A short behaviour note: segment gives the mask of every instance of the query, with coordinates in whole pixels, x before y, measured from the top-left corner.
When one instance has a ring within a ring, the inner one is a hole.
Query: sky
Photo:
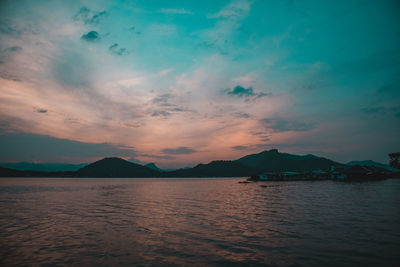
[[[74,163],[89,162],[108,156],[116,156],[142,163],[154,162],[164,168],[184,167],[219,159],[234,159],[250,154],[276,148],[283,152],[323,156],[341,162],[369,159],[388,163],[388,153],[400,151],[400,3],[396,1],[264,1],[260,0],[206,1],[157,1],[153,0],[131,1],[29,1],[0,1],[0,162],[63,162]]]

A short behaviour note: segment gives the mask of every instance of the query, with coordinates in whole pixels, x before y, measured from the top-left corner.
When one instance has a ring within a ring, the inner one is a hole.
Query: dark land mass
[[[0,167],[8,168],[16,170],[21,170],[26,171],[24,170],[35,171],[55,172],[66,171],[76,171],[85,166],[89,164],[86,163],[78,164],[52,163],[43,163],[21,162],[14,162],[12,163],[0,163]]]
[[[352,161],[347,163],[346,165],[351,166],[355,165],[366,166],[372,166],[384,169],[391,171],[398,171],[398,170],[386,164],[384,164],[370,160],[365,160],[363,161]]]
[[[155,163],[149,163],[145,165],[143,165],[151,169],[158,171],[161,171],[159,172],[164,171],[158,167]]]
[[[158,177],[160,174],[160,172],[152,169],[151,168],[134,163],[118,158],[105,158],[90,164],[82,168],[75,172],[77,177],[89,177],[110,178],[117,177],[121,178],[134,177]]]
[[[312,155],[308,155],[302,156],[285,153],[281,153],[274,149],[256,154],[249,155],[233,161],[213,161],[207,164],[199,164],[195,167],[175,170],[171,171],[162,171],[154,164],[149,164],[145,166],[127,161],[119,158],[105,158],[90,164],[76,171],[47,172],[30,170],[26,171],[16,170],[8,168],[0,167],[0,177],[97,177],[101,178],[156,177],[241,177],[255,175],[267,172],[282,172],[286,171],[299,172],[310,172],[318,170],[327,171],[333,166],[340,168],[346,167],[346,165],[325,158]]]
[[[18,170],[7,168],[1,167],[0,165],[0,177],[76,177],[76,172],[67,171],[53,172],[38,171],[30,170]]]
[[[241,158],[235,161],[236,162],[251,167],[255,169],[259,172],[274,172],[291,171],[304,172],[308,171],[321,170],[328,171],[332,166],[339,167],[344,167],[345,165],[322,157],[318,157],[313,155],[308,155],[302,156],[285,153],[281,153],[276,149],[271,149],[273,150],[266,151],[256,154],[249,155]]]
[[[161,175],[164,177],[239,177],[248,176],[257,173],[258,171],[257,169],[240,163],[235,161],[213,161],[207,164],[200,164],[192,168],[176,170],[175,171],[163,172]]]

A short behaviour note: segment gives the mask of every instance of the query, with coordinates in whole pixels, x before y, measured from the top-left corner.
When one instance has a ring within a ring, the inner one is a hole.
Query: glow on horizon
[[[400,129],[400,27],[399,4],[395,1],[285,1],[274,2],[266,1],[232,0],[195,3],[191,1],[177,1],[170,3],[163,1],[77,1],[70,3],[59,1],[5,1],[0,4],[0,144],[14,140],[15,149],[0,152],[0,161],[50,161],[86,162],[106,155],[157,163],[162,167],[180,167],[218,159],[231,159],[273,148],[292,153],[322,155],[342,162],[367,159],[387,162],[387,154],[400,149],[398,134]],[[30,136],[52,144],[59,139],[70,139],[78,149],[88,143],[93,152],[80,155],[74,153],[59,155],[49,147],[47,154],[39,151],[24,151],[21,140],[30,140]]]

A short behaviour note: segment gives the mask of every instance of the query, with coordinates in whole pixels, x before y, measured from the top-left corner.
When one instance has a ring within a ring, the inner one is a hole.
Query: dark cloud
[[[137,156],[143,157],[157,159],[162,159],[171,160],[176,159],[176,157],[168,155],[155,155],[145,154],[141,154]]]
[[[251,134],[255,136],[261,141],[265,143],[266,142],[270,141],[271,139],[270,140],[270,135],[267,133],[263,131],[258,131],[260,132],[251,132]]]
[[[390,84],[388,84],[379,88],[378,87],[377,94],[378,96],[385,97],[398,97],[400,94],[400,81],[398,80]]]
[[[9,80],[17,82],[23,81],[17,76],[19,75],[15,75],[12,73],[10,73],[6,70],[0,69],[0,78],[7,80]]]
[[[0,52],[0,64],[3,64],[9,61],[17,54],[22,51],[22,48],[19,46],[12,46],[7,48],[6,48],[1,51]]]
[[[100,23],[102,19],[108,15],[108,14],[105,10],[98,12],[93,11],[88,8],[84,6],[80,8],[80,9],[73,17],[74,20],[78,21],[82,21],[86,24],[96,24]]]
[[[298,121],[289,121],[284,119],[280,119],[264,118],[262,121],[266,126],[269,129],[275,132],[297,131],[307,131],[311,130],[315,128],[317,124],[315,123],[310,123]]]
[[[174,96],[168,93],[164,94],[163,94],[156,97],[152,100],[153,103],[159,105],[157,106],[168,107],[177,107],[177,105],[175,104],[169,103],[170,99],[174,98]]]
[[[167,148],[162,150],[162,153],[167,154],[189,154],[196,153],[197,151],[193,149],[186,147],[180,147],[176,148]]]
[[[131,148],[115,145],[108,143],[90,143],[80,142],[72,140],[55,138],[50,136],[25,133],[14,133],[8,134],[0,135],[0,161],[4,162],[13,161],[29,161],[27,162],[37,161],[58,162],[67,161],[73,159],[81,159],[99,157],[108,157],[112,156],[125,157],[135,157],[136,155],[135,151]]]
[[[109,50],[110,53],[115,55],[119,55],[120,56],[128,54],[128,52],[126,48],[124,48],[120,47],[116,42],[115,44],[111,45],[108,50]]]
[[[4,51],[13,53],[21,51],[23,49],[19,46],[11,46],[13,47],[9,47],[5,49],[4,50]]]
[[[270,95],[262,92],[257,93],[255,92],[254,91],[252,87],[245,88],[239,85],[231,89],[229,88],[224,90],[225,93],[231,96],[233,96],[241,98],[248,98],[250,97],[259,98]]]
[[[375,116],[392,115],[397,118],[400,118],[400,106],[389,107],[379,106],[374,106],[370,107],[366,107],[361,109],[361,111],[370,115]]]
[[[21,30],[14,27],[3,21],[0,21],[0,32],[1,34],[10,35],[19,36],[22,32]]]
[[[152,103],[154,106],[158,106],[158,107],[163,110],[157,110],[152,113],[152,116],[156,117],[157,116],[161,116],[166,117],[172,115],[172,113],[179,112],[192,112],[192,111],[183,107],[178,106],[177,104],[171,103],[169,101],[175,97],[171,94],[167,93],[166,94],[158,95],[157,97],[153,98]]]
[[[100,40],[101,38],[98,32],[96,31],[90,31],[86,34],[83,34],[81,37],[81,39],[87,41],[92,42],[96,42]]]
[[[240,97],[250,96],[254,96],[255,94],[252,87],[247,88],[247,89],[241,86],[237,86],[231,90],[227,91],[228,94]]]
[[[19,46],[12,46],[4,49],[0,51],[0,77],[7,80],[17,81],[21,81],[22,80],[20,76],[21,71],[21,67],[20,64],[16,64],[15,60],[14,59],[20,52],[21,54],[22,48]]]
[[[245,146],[233,146],[232,149],[235,150],[245,150],[249,147]]]
[[[25,33],[36,34],[38,33],[38,30],[35,25],[34,25],[30,23],[18,23],[19,21],[14,19],[4,18],[8,16],[12,17],[12,16],[9,12],[8,14],[4,6],[4,10],[5,10],[7,14],[0,14],[0,34],[7,35],[15,37],[19,37]],[[0,13],[2,10],[2,7],[0,6]],[[9,3],[13,2],[15,1],[9,1],[11,2]],[[0,0],[0,5],[1,5],[1,1]]]
[[[41,113],[46,113],[49,111],[45,109],[37,109],[36,112]]]
[[[165,94],[163,94],[156,97],[152,100],[153,103],[159,105],[157,106],[168,107],[178,107],[178,105],[168,102],[175,97],[174,96],[168,93]]]
[[[154,111],[152,114],[153,117],[167,117],[171,115],[172,114],[167,111]]]
[[[252,117],[247,113],[241,112],[236,112],[232,114],[234,116],[240,118],[248,118]]]

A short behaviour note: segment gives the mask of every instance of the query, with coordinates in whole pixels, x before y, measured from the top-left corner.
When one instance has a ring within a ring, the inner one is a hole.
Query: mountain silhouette
[[[9,168],[1,167],[0,165],[0,177],[73,177],[75,176],[75,172],[66,171],[52,172],[41,171],[29,170],[17,170]]]
[[[253,168],[234,161],[213,161],[207,164],[200,164],[192,168],[182,169],[166,172],[163,173],[163,177],[240,177],[252,175],[257,173],[257,170]]]
[[[363,161],[352,161],[347,163],[347,165],[352,166],[356,165],[365,166],[372,166],[380,168],[391,171],[400,171],[394,168],[393,168],[386,164],[384,164],[370,160],[367,160]]]
[[[0,163],[0,166],[16,170],[20,170],[43,171],[48,172],[67,171],[75,171],[87,165],[86,163],[78,164],[53,163],[43,163],[21,162],[14,162],[12,163]]]
[[[298,171],[305,172],[303,171],[324,170],[329,170],[331,166],[344,167],[345,165],[322,157],[318,157],[310,154],[308,155],[302,156],[285,153],[281,153],[276,149],[271,149],[273,150],[266,151],[256,154],[248,155],[239,159],[235,161],[242,164],[256,169],[260,172],[269,172],[292,171]]]
[[[149,163],[145,165],[143,165],[149,168],[160,172],[163,171],[163,170],[158,167],[155,163]]]
[[[159,171],[155,164],[149,164],[145,166],[127,161],[123,159],[114,157],[110,158],[105,158],[90,164],[74,172],[68,171],[59,172],[27,171],[23,171],[0,167],[0,176],[3,177],[95,177],[103,178],[154,177],[240,177],[249,176],[266,172],[295,171],[300,171],[304,172],[316,170],[329,170],[331,166],[345,167],[346,165],[321,157],[310,155],[301,156],[285,153],[281,153],[274,149],[256,154],[252,154],[232,161],[213,161],[207,164],[199,164],[195,167],[175,170],[171,171]]]
[[[148,167],[144,166],[124,160],[120,158],[113,157],[111,158],[105,158],[90,164],[76,171],[76,177],[88,177],[111,178],[143,177],[159,177],[159,172]]]

